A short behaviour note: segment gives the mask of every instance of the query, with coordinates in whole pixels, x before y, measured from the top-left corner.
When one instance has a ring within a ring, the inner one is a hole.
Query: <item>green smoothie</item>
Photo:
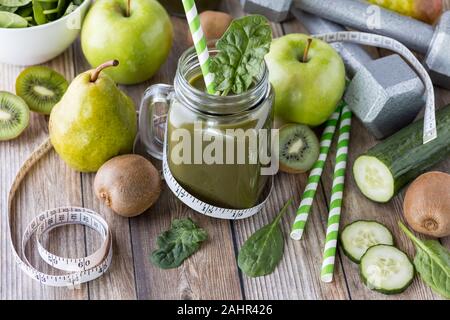
[[[226,129],[256,129],[270,129],[273,123],[272,102],[272,94],[269,99],[263,97],[258,104],[253,106],[249,105],[247,111],[238,114],[230,115],[213,116],[203,112],[186,107],[177,100],[173,100],[168,117],[168,156],[169,166],[173,175],[186,190],[198,198],[208,203],[221,207],[237,209],[249,208],[256,204],[268,180],[268,176],[261,175],[261,163],[250,163],[249,157],[254,156],[259,150],[252,148],[248,139],[240,140],[245,146],[245,163],[238,165],[238,152],[239,144],[237,136],[227,133]],[[213,141],[222,141],[223,164],[206,164],[202,158],[202,164],[195,163],[194,154],[199,151],[204,152]],[[175,152],[180,150],[176,145],[182,140],[174,138],[178,129],[182,129],[191,136],[191,142],[194,142],[194,129],[196,124],[201,124],[203,137],[199,148],[195,149],[195,143],[191,143],[189,149],[182,152]],[[191,85],[200,90],[205,91],[205,86],[202,76],[197,73],[188,78]],[[190,153],[191,163],[180,163],[180,154],[184,160],[185,152]],[[233,147],[227,149],[227,145]]]

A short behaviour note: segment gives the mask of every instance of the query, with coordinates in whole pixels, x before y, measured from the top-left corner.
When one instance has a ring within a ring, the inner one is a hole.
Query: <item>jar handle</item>
[[[164,84],[156,84],[147,88],[141,102],[139,116],[139,136],[148,153],[157,159],[162,160],[164,143],[164,136],[167,120],[167,116],[170,103],[173,96],[174,90],[173,86]],[[162,106],[162,110],[156,106],[157,103]]]

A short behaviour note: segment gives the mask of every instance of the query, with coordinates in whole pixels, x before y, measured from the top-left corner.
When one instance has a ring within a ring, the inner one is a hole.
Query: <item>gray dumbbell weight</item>
[[[444,12],[438,24],[434,30],[432,26],[422,22],[364,2],[352,0],[296,0],[294,5],[298,8],[321,17],[349,27],[364,31],[380,34],[393,38],[401,42],[411,49],[425,55],[424,65],[429,72],[433,82],[450,90],[450,11]]]
[[[292,4],[292,0],[275,0],[277,1],[269,0],[240,0],[245,12],[252,13],[261,14],[265,16],[270,20],[275,22],[279,22],[284,21],[288,17],[290,8]]]
[[[347,89],[345,96],[345,100],[354,113],[363,123],[368,130],[379,139],[390,135],[413,121],[425,103],[424,96],[424,86],[420,78],[400,56],[396,54],[374,60],[361,46],[347,43],[333,43],[332,45],[341,55],[346,66],[347,72],[350,76],[354,76]],[[345,31],[344,28],[334,23],[304,12],[294,7],[291,12],[306,28],[312,34],[321,34]]]

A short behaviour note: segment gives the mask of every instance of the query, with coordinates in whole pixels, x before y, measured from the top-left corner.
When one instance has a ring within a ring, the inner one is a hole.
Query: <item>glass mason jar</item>
[[[252,132],[270,131],[273,124],[273,112],[274,92],[268,80],[268,70],[264,64],[261,76],[248,91],[241,94],[224,96],[207,94],[205,90],[194,87],[190,82],[201,74],[195,48],[190,48],[180,57],[173,86],[161,84],[150,86],[146,91],[141,103],[139,121],[140,138],[150,154],[158,159],[162,159],[163,149],[166,143],[167,159],[171,173],[180,185],[197,198],[210,204],[224,208],[239,209],[249,208],[257,204],[270,176],[260,173],[265,164],[260,161],[249,161],[262,149],[268,150],[270,158],[271,141],[269,132],[266,139],[257,138],[257,147],[245,138],[238,143],[239,137],[236,129],[244,129],[238,133]],[[204,157],[214,140],[220,148],[211,153],[216,162]],[[243,146],[245,157],[239,158],[238,146]],[[218,51],[209,45],[210,55],[214,55]],[[189,143],[185,149],[179,147],[184,143]],[[166,129],[166,139],[164,139],[164,129]],[[222,161],[216,159],[221,156]]]

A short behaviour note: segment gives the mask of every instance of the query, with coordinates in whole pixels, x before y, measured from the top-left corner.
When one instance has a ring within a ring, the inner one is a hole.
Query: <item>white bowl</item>
[[[84,2],[72,13],[55,21],[46,24],[25,28],[0,28],[0,62],[17,65],[32,65],[42,63],[56,57],[68,48],[72,44],[79,34],[83,20],[90,5],[91,0],[84,0]]]

